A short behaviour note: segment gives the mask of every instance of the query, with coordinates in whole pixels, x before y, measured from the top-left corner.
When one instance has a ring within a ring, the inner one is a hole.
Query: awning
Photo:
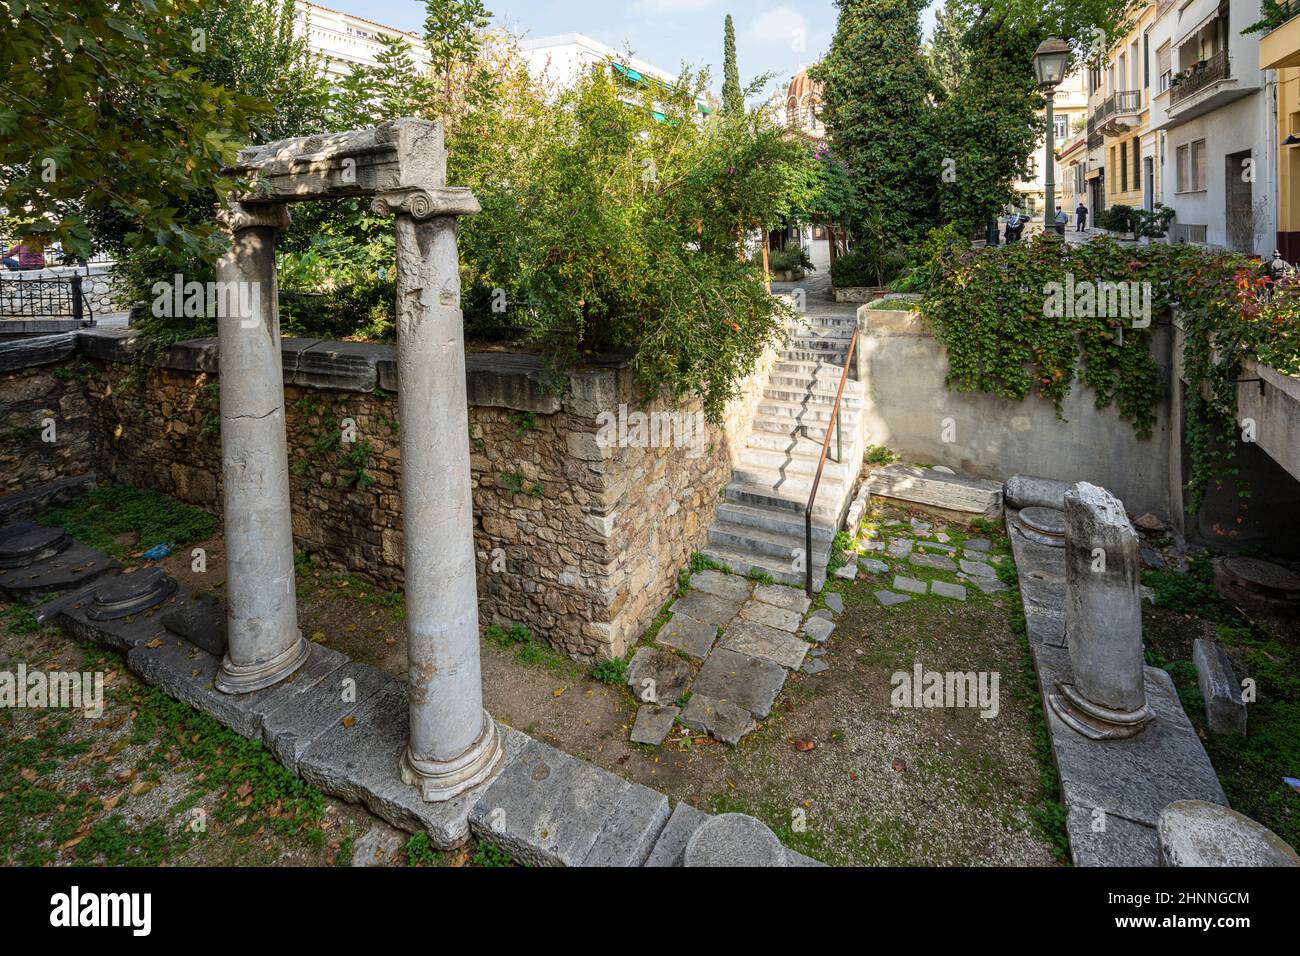
[[[1194,0],[1179,13],[1179,27],[1173,47],[1178,48],[1198,33],[1219,15],[1219,0]]]

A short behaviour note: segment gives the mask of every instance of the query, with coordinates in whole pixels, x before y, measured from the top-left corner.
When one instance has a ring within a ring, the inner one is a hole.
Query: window
[[[1128,157],[1128,152],[1129,142],[1125,141],[1120,144],[1119,148],[1120,154],[1119,165],[1121,177],[1120,192],[1129,192]]]
[[[1143,80],[1142,84],[1143,88],[1149,88],[1150,82],[1150,60],[1149,31],[1143,33]]]
[[[1138,139],[1132,142],[1132,168],[1133,190],[1141,189],[1142,176],[1141,175],[1141,158]]]
[[[1054,114],[1054,134],[1055,140],[1058,146],[1068,138],[1069,134],[1069,119],[1068,115]]]
[[[1176,192],[1204,191],[1206,187],[1206,141],[1202,139],[1176,147]]]
[[[1167,42],[1159,47],[1156,54],[1157,62],[1157,71],[1159,75],[1159,92],[1164,93],[1169,87],[1172,75],[1171,43]]]

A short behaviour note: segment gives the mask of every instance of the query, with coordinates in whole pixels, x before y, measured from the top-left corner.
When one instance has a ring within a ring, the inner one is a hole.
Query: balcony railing
[[[1113,93],[1101,104],[1087,120],[1087,130],[1090,142],[1095,136],[1103,135],[1114,121],[1120,117],[1137,115],[1142,109],[1142,95],[1140,90]]]
[[[1176,105],[1216,82],[1227,79],[1231,77],[1230,61],[1226,47],[1208,58],[1173,76],[1170,94],[1170,107]]]

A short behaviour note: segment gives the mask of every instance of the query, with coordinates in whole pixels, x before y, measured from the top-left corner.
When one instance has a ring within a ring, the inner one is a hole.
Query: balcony
[[[1138,125],[1138,117],[1142,109],[1142,95],[1140,90],[1116,92],[1106,99],[1088,119],[1088,133],[1090,141],[1097,134],[1108,136],[1120,136],[1133,129]]]
[[[1300,65],[1300,20],[1297,16],[1300,12],[1300,0],[1284,0],[1278,6],[1279,21],[1275,27],[1261,38],[1259,52],[1261,69],[1281,69]]]
[[[1258,81],[1244,83],[1232,74],[1230,59],[1227,49],[1224,49],[1172,76],[1169,92],[1167,119],[1159,128],[1167,130],[1258,91]]]

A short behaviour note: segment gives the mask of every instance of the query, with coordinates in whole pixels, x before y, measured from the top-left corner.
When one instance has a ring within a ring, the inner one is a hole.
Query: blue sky
[[[760,73],[773,72],[782,80],[815,61],[828,47],[835,28],[836,8],[832,0],[485,0],[496,21],[521,35],[536,37],[575,30],[619,50],[627,49],[665,70],[676,72],[684,60],[693,66],[709,65],[715,90],[721,85],[724,16],[730,12],[736,24],[739,69],[745,84]],[[416,0],[321,0],[323,5],[373,19],[390,26],[422,32],[425,4]],[[932,21],[932,12],[926,11],[926,28]]]

